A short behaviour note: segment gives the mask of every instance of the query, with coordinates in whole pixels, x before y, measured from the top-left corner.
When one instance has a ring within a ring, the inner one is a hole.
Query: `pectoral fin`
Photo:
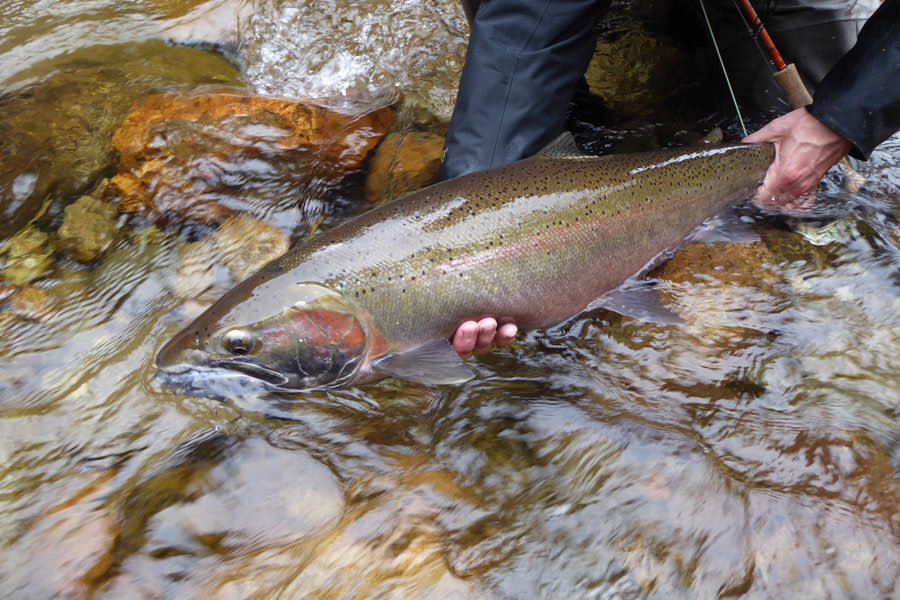
[[[653,288],[653,283],[645,280],[629,280],[617,288],[608,292],[590,304],[588,308],[600,307],[641,321],[661,324],[674,325],[685,324],[684,320],[665,306]]]
[[[378,359],[372,363],[372,370],[394,377],[427,384],[442,385],[453,385],[463,383],[475,377],[475,372],[469,367],[464,364],[447,339],[439,339],[405,352],[390,354]]]

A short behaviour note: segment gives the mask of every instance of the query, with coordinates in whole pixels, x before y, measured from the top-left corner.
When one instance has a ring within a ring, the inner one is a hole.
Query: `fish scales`
[[[579,313],[587,304],[639,271],[661,252],[677,247],[702,221],[755,191],[774,155],[772,146],[742,144],[690,151],[671,150],[601,157],[539,155],[523,161],[434,185],[372,210],[298,246],[231,290],[192,325],[194,338],[201,339],[225,323],[255,323],[294,303],[310,281],[332,290],[363,316],[377,341],[370,349],[369,363],[379,353],[401,352],[448,335],[464,320],[489,316],[512,319],[522,328],[544,327]]]
[[[741,145],[695,153],[694,157],[666,164],[672,152],[590,158],[534,158],[430,188],[366,214],[273,263],[270,273],[288,273],[298,281],[320,281],[351,298],[370,314],[384,337],[415,343],[451,333],[461,320],[488,315],[513,318],[524,328],[546,325],[577,313],[591,301],[635,273],[659,253],[678,244],[703,220],[754,190],[772,157],[767,148]]]

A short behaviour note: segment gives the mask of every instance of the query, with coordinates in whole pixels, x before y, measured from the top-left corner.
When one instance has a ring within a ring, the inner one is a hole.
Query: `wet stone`
[[[242,280],[288,250],[290,241],[288,235],[276,227],[246,216],[238,216],[226,220],[211,236],[213,247],[224,263],[235,281]]]
[[[6,300],[16,292],[18,288],[15,286],[2,281],[0,281],[0,303]]]
[[[635,24],[630,24],[617,34],[600,39],[585,76],[591,92],[603,97],[614,110],[635,114],[645,114],[655,109],[683,80],[683,74],[690,71],[690,57],[680,52],[677,47],[654,35]]]
[[[733,287],[735,284],[757,286],[763,281],[771,283],[780,280],[774,272],[765,269],[765,265],[776,262],[776,257],[766,245],[759,243],[752,244],[719,242],[715,243],[690,243],[677,254],[654,271],[653,275],[674,283],[703,281],[708,284],[715,280],[721,288]]]
[[[28,287],[20,290],[12,297],[12,306],[9,313],[22,318],[36,320],[47,317],[53,310],[53,304],[47,291],[42,289]]]
[[[172,291],[175,296],[181,299],[190,299],[205,302],[212,302],[226,290],[231,283],[230,277],[226,268],[218,263],[213,245],[208,238],[193,242],[189,242],[179,247],[176,270],[176,276],[172,284]]]
[[[131,549],[119,565],[117,581],[109,583],[109,597],[117,597],[112,592],[148,583],[146,574],[157,575],[160,582],[167,584],[174,597],[207,598],[223,596],[197,590],[224,576],[230,579],[248,562],[255,551],[314,540],[331,530],[345,509],[339,482],[328,468],[304,452],[276,448],[261,439],[213,435],[185,451],[181,462],[144,481],[123,499],[121,514],[123,520],[122,547]],[[220,567],[210,563],[208,557],[219,554],[233,558]],[[253,567],[269,568],[267,559],[263,564],[253,563]]]
[[[44,209],[50,217],[59,218],[65,205],[88,190],[112,164],[113,157],[110,146],[112,135],[135,101],[156,88],[191,88],[201,84],[238,84],[237,70],[219,55],[191,48],[171,46],[156,40],[137,44],[116,44],[83,48],[66,55],[39,63],[22,74],[27,82],[8,81],[0,100],[0,207],[0,237],[6,237],[22,227]]]
[[[205,93],[168,93],[149,96],[137,105],[114,136],[112,144],[118,156],[118,174],[110,181],[110,195],[118,199],[120,212],[140,214],[156,222],[185,222],[222,223],[236,214],[248,213],[264,219],[292,209],[309,198],[319,198],[339,185],[343,177],[360,170],[367,156],[389,129],[394,110],[383,105],[349,104],[338,110],[313,101],[293,101],[234,92],[209,92]]]
[[[248,276],[287,251],[289,247],[289,237],[278,228],[246,216],[230,217],[211,235],[199,241],[186,243],[179,249],[177,273],[173,291],[178,297],[202,300],[213,300],[234,284]]]
[[[104,500],[111,491],[109,484],[112,472],[101,472],[73,495],[64,499],[40,515],[32,525],[30,534],[34,536],[35,555],[30,562],[31,568],[42,570],[41,584],[48,597],[86,597],[89,589],[108,572],[113,563],[113,553],[120,529],[117,520],[109,509],[104,506]]]
[[[437,182],[444,142],[444,137],[433,133],[424,132],[402,133],[396,132],[388,135],[378,147],[371,161],[366,181],[366,200],[371,203],[389,201]]]
[[[0,249],[0,253],[3,257],[3,266],[2,273],[8,283],[17,286],[25,286],[47,274],[51,268],[53,263],[54,253],[49,236],[33,226],[29,226],[8,240],[6,244]]]
[[[63,222],[57,233],[60,249],[70,257],[80,262],[90,262],[94,260],[113,243],[118,231],[116,224],[117,209],[113,206],[90,196],[82,196],[79,200],[65,208]]]

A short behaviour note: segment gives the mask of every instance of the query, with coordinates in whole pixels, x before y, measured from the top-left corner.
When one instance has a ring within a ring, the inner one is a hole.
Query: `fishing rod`
[[[735,5],[751,36],[767,57],[776,70],[772,75],[776,82],[785,94],[787,100],[791,107],[795,109],[809,105],[813,102],[813,98],[804,84],[794,63],[786,63],[775,44],[749,0],[734,0]],[[845,156],[839,163],[845,177],[844,186],[846,190],[852,193],[858,192],[866,181],[864,177],[851,167]]]
[[[782,57],[775,44],[749,0],[734,0],[735,5],[739,12],[751,36],[768,56],[775,69],[773,76],[779,86],[784,92],[788,101],[792,108],[799,108],[812,103],[813,99],[802,80],[794,63],[787,63]]]

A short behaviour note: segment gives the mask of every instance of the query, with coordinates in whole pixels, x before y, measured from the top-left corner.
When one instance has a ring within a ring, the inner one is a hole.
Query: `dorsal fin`
[[[578,147],[571,132],[565,131],[535,155],[537,156],[551,158],[582,158],[587,156]]]

